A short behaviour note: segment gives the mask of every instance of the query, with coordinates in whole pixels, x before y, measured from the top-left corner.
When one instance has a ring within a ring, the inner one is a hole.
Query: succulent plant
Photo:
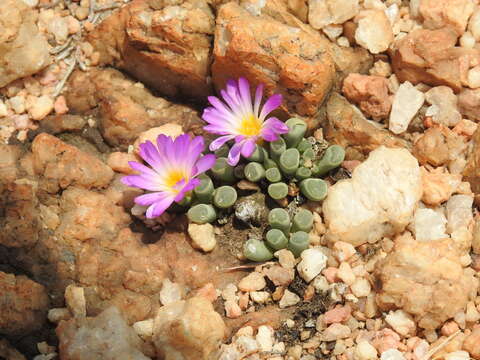
[[[197,223],[199,224],[210,223],[216,220],[217,216],[215,208],[209,204],[197,204],[190,208],[187,213],[187,216],[191,222]]]
[[[237,194],[236,189],[231,186],[225,185],[216,189],[213,198],[213,203],[217,208],[224,209],[232,207],[235,203],[237,199]]]

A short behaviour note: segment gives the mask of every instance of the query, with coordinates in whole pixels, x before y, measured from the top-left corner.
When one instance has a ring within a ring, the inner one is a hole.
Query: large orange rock
[[[212,91],[208,80],[212,37],[214,28],[214,16],[206,1],[202,0],[194,0],[181,2],[167,6],[163,1],[135,0],[119,11],[115,12],[106,19],[89,34],[87,39],[100,54],[100,64],[111,65],[125,70],[141,81],[167,96],[187,96],[202,100]]]
[[[447,28],[446,29],[430,30],[419,29],[413,31],[403,38],[394,44],[394,48],[391,53],[393,70],[401,82],[409,81],[415,84],[422,82],[434,86],[445,85],[450,87],[456,92],[460,91],[463,83],[467,82],[467,74],[471,62],[480,62],[480,52],[476,49],[468,49],[460,47],[455,47],[457,40],[457,36],[455,32]]]
[[[424,26],[429,29],[438,29],[447,27],[453,29],[458,35],[462,35],[464,33],[467,26],[468,20],[474,11],[475,5],[474,1],[470,0],[420,0],[419,10],[420,14],[423,19]]]
[[[289,115],[296,114],[307,117],[315,115],[332,86],[335,74],[335,67],[330,52],[329,42],[311,29],[310,31],[300,25],[296,26],[291,19],[285,19],[286,14],[281,12],[274,14],[271,9],[261,10],[260,15],[254,15],[233,2],[224,5],[219,9],[215,34],[214,61],[212,68],[213,81],[217,89],[222,89],[228,79],[243,76],[249,79],[254,86],[264,82],[267,94],[280,93],[285,97],[281,111]]]

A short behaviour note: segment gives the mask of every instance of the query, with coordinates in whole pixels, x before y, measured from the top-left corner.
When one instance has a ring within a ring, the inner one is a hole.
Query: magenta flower
[[[267,118],[268,114],[280,106],[282,99],[281,94],[273,94],[261,108],[261,102],[263,94],[263,84],[258,86],[255,93],[254,103],[252,104],[249,82],[244,78],[239,78],[238,83],[233,80],[227,81],[226,89],[221,91],[221,95],[225,103],[213,95],[207,98],[212,106],[205,109],[202,117],[209,124],[203,128],[210,133],[222,135],[212,142],[209,147],[211,151],[215,151],[228,141],[234,140],[235,142],[228,155],[228,163],[233,166],[237,164],[241,155],[248,158],[254,152],[256,143],[262,139],[270,142],[278,139],[280,134],[288,133],[288,127],[281,121],[275,117]]]
[[[211,168],[215,162],[215,156],[211,154],[203,156],[201,154],[204,149],[204,137],[198,136],[192,140],[188,134],[179,135],[174,141],[170,136],[158,135],[156,147],[150,140],[140,144],[140,156],[150,167],[137,162],[129,162],[130,166],[140,174],[122,177],[122,182],[127,185],[147,190],[152,192],[134,198],[136,203],[143,206],[149,206],[146,212],[146,218],[153,218],[161,215],[172,203],[181,201],[187,193],[200,184],[200,180],[195,177]]]

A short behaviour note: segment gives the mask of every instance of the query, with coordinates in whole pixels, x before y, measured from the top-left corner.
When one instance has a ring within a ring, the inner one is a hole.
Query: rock
[[[463,171],[464,181],[468,181],[470,183],[472,191],[475,193],[480,193],[480,131],[478,128],[473,137],[473,143],[468,153],[467,158],[467,163]]]
[[[138,159],[132,154],[121,152],[113,152],[109,154],[106,164],[116,172],[128,175],[134,174],[136,172],[127,164],[131,161],[138,161]]]
[[[471,323],[475,323],[480,320],[480,314],[476,307],[476,304],[472,301],[471,301],[467,304],[465,314],[465,321]]]
[[[209,71],[212,37],[214,29],[214,16],[206,1],[200,0],[181,3],[165,3],[142,0],[136,0],[124,7],[119,11],[113,13],[88,34],[87,40],[93,45],[94,50],[100,53],[99,65],[109,65],[126,71],[145,84],[164,95],[171,97],[192,97],[203,101],[211,92],[211,86],[208,78]]]
[[[457,97],[449,87],[445,86],[438,86],[432,88],[425,93],[425,99],[432,105],[427,111],[427,115],[431,116],[433,122],[449,127],[453,127],[463,119],[460,113],[457,109]]]
[[[480,347],[477,345],[480,344],[480,327],[476,327],[478,328],[473,329],[472,333],[468,336],[466,337],[462,348],[470,354],[470,356],[477,360],[480,359]]]
[[[49,303],[48,296],[45,288],[41,285],[33,281],[22,275],[17,276],[0,272],[0,307],[3,311],[0,311],[0,334],[8,336],[23,336],[37,330],[41,329],[45,322]]]
[[[458,108],[461,114],[469,118],[469,119],[477,121],[480,120],[480,89],[463,89],[458,95]]]
[[[165,306],[178,301],[181,300],[183,291],[182,292],[182,288],[179,284],[171,282],[167,277],[163,282],[162,284],[162,288],[159,295],[160,300],[161,304]]]
[[[416,210],[413,221],[413,231],[415,235],[416,240],[424,242],[433,241],[448,238],[448,236],[446,233],[446,228],[447,220],[441,211],[436,211],[432,209],[428,208],[421,208]]]
[[[357,28],[355,32],[355,41],[361,46],[369,50],[373,54],[377,54],[387,50],[394,39],[391,24],[384,11],[380,10],[363,10],[355,17],[355,21],[357,24]]]
[[[172,123],[168,123],[161,126],[152,128],[140,133],[134,143],[134,152],[139,155],[139,145],[147,141],[150,141],[155,144],[159,135],[162,134],[174,138],[184,133],[182,126],[178,124]]]
[[[78,321],[74,319],[60,322],[56,330],[57,335],[59,339],[59,350],[60,358],[68,360],[73,359],[105,360],[122,359],[147,360],[150,357],[145,356],[140,349],[142,348],[142,342],[133,329],[129,327],[121,315],[118,309],[114,307],[111,307],[95,317],[88,317]]]
[[[356,252],[355,248],[349,243],[344,242],[340,241],[336,241],[333,247],[334,253],[334,255],[339,262],[343,262],[346,261],[352,257]]]
[[[2,25],[2,33],[0,36],[0,88],[17,79],[25,77],[36,73],[50,64],[51,60],[49,51],[50,47],[43,33],[39,31],[36,22],[38,14],[37,10],[30,9],[26,4],[21,1],[11,0],[1,1],[0,8],[0,22]]]
[[[336,275],[339,279],[347,285],[351,285],[354,283],[355,279],[355,275],[350,265],[346,262],[342,262],[339,267],[337,272]]]
[[[342,91],[347,99],[359,105],[360,109],[369,117],[378,120],[388,117],[392,103],[388,94],[388,82],[385,77],[364,75],[351,73],[344,80]]]
[[[470,139],[478,128],[478,125],[474,122],[467,119],[462,119],[457,123],[453,129],[453,130],[456,134],[461,135],[467,138],[468,139]]]
[[[308,21],[314,29],[320,29],[331,24],[342,24],[357,15],[359,8],[359,0],[342,0],[338,1],[332,0],[308,0]]]
[[[349,327],[348,326],[337,323],[333,323],[326,329],[322,332],[320,336],[322,341],[334,341],[347,338],[351,335],[351,331]]]
[[[459,92],[462,88],[462,80],[466,82],[470,58],[477,59],[479,55],[478,50],[455,47],[457,40],[456,33],[449,29],[428,30],[424,29],[415,29],[406,36],[395,42],[391,53],[392,63],[392,67],[399,81],[409,81],[414,84],[423,83],[433,86],[437,86],[444,85],[452,88],[455,92]]]
[[[295,258],[292,252],[286,249],[282,249],[277,251],[274,255],[279,259],[279,264],[286,269],[292,269],[294,268],[296,263]]]
[[[390,349],[381,353],[381,355],[380,360],[405,360],[405,358],[401,352],[399,350],[395,349]]]
[[[154,319],[148,319],[146,320],[140,321],[133,324],[132,326],[136,333],[138,335],[143,339],[151,339],[153,335],[153,331]]]
[[[401,310],[394,311],[390,311],[385,317],[385,321],[399,334],[405,337],[407,337],[415,335],[416,327],[415,323],[410,315]]]
[[[469,360],[471,359],[468,352],[462,351],[455,351],[447,354],[444,357],[445,360]]]
[[[249,293],[252,300],[253,301],[260,304],[266,303],[269,299],[270,297],[270,293],[266,291],[254,291]]]
[[[43,119],[53,110],[54,106],[54,101],[49,95],[43,95],[35,99],[35,100],[28,109],[28,111],[33,120],[39,121]]]
[[[373,56],[365,49],[361,47],[349,47],[341,46],[336,43],[331,43],[331,50],[336,69],[336,79],[334,89],[341,89],[343,80],[351,73],[364,74],[372,67],[373,61]],[[341,37],[336,41],[338,42],[344,37]]]
[[[32,150],[35,173],[44,177],[44,184],[48,191],[54,193],[71,185],[81,186],[87,188],[99,188],[107,186],[113,177],[113,172],[109,167],[99,160],[73,146],[67,144],[55,137],[44,133],[42,133],[35,138],[32,144]]]
[[[425,133],[416,141],[412,150],[413,155],[418,159],[421,164],[425,164],[427,163],[436,166],[444,165],[449,159],[449,148],[446,137],[438,127],[431,127],[425,131]]]
[[[154,328],[154,336],[153,341],[158,354],[166,360],[179,359],[194,359],[205,360],[213,358],[215,353],[218,351],[226,331],[225,325],[220,315],[214,311],[213,307],[210,302],[203,298],[199,297],[194,297],[184,301],[176,302],[160,308],[155,319]]]
[[[294,293],[289,291],[290,290],[286,289],[281,299],[280,298],[279,307],[282,309],[291,306],[295,305],[300,302],[300,297]]]
[[[239,282],[238,287],[241,291],[248,292],[253,291],[257,291],[261,290],[266,286],[266,282],[263,275],[258,272],[254,271],[245,277]]]
[[[389,130],[396,134],[402,133],[406,131],[411,121],[423,104],[425,99],[425,95],[414,87],[411,83],[407,81],[401,84],[394,96],[392,107],[389,120]]]
[[[48,320],[53,323],[57,324],[58,323],[62,320],[69,320],[72,316],[70,315],[72,315],[69,309],[67,308],[53,308],[48,311]]]
[[[326,266],[327,262],[327,257],[320,248],[311,248],[302,252],[301,257],[302,260],[300,262],[297,266],[297,270],[302,278],[308,283],[314,279]]]
[[[20,169],[17,169],[17,160],[20,158],[21,152],[20,148],[12,145],[0,144],[0,185],[10,183],[14,181],[17,177]]]
[[[274,285],[279,286],[287,286],[293,281],[295,276],[295,272],[293,268],[286,268],[277,265],[273,265],[263,270],[264,274],[272,281]]]
[[[422,168],[422,176],[423,190],[422,201],[426,204],[433,206],[437,206],[446,201],[447,201],[460,184],[462,180],[461,174],[450,174],[447,172],[435,171],[437,170],[428,171]]]
[[[0,356],[5,359],[8,360],[26,360],[26,359],[23,355],[10,345],[8,341],[5,339],[1,339],[0,342]]]
[[[215,236],[214,228],[210,223],[203,224],[199,224],[189,223],[188,228],[188,233],[192,240],[192,244],[194,248],[200,249],[205,252],[209,252],[213,250],[216,246],[217,242]]]
[[[382,145],[389,147],[409,147],[404,140],[394,136],[388,131],[367,120],[363,114],[355,106],[351,104],[343,97],[337,93],[333,93],[328,100],[326,108],[328,122],[326,126],[325,136],[328,141],[338,144],[349,150],[355,151],[363,154],[367,154],[371,151]]]
[[[259,326],[257,334],[255,338],[259,346],[259,350],[263,352],[268,352],[272,351],[272,349],[274,341],[274,332],[273,330],[270,326],[262,325],[260,326]]]
[[[347,306],[339,306],[335,308],[324,313],[323,322],[328,325],[328,324],[345,322],[346,321],[350,318],[351,314],[351,309],[349,305],[345,305]]]
[[[373,360],[377,359],[377,350],[367,341],[364,340],[359,342],[355,348],[354,355],[354,359],[357,360]]]
[[[357,278],[353,284],[351,286],[352,293],[358,298],[363,297],[365,297],[369,295],[371,291],[371,286],[368,280],[364,278]]]
[[[50,115],[44,118],[39,124],[41,129],[50,134],[54,135],[65,132],[78,132],[82,130],[87,124],[87,120],[81,116],[75,115]]]
[[[467,195],[458,194],[453,196],[447,201],[446,208],[446,212],[448,223],[447,230],[450,234],[459,229],[471,227],[473,223],[472,207],[473,203],[473,196]]]
[[[348,242],[355,246],[361,245],[366,242],[373,243],[385,236],[390,236],[404,229],[409,222],[415,208],[422,195],[420,168],[415,158],[405,149],[390,149],[382,146],[371,153],[368,159],[354,169],[351,179],[338,182],[329,188],[329,193],[323,204],[323,210],[327,231],[326,236],[329,241],[341,241]]]
[[[65,299],[67,307],[71,313],[75,318],[86,318],[86,302],[84,293],[84,289],[71,284],[72,285],[68,285],[65,291]]]
[[[225,309],[225,315],[227,318],[234,319],[240,317],[242,313],[242,311],[239,305],[236,301],[231,300],[227,300],[224,305]]]
[[[452,28],[458,35],[462,35],[465,31],[469,19],[475,8],[474,2],[471,0],[420,0],[419,12],[423,19],[423,24],[425,28],[431,29]]]
[[[478,283],[473,277],[472,270],[467,268],[463,269],[460,263],[460,255],[449,239],[425,243],[416,241],[407,233],[396,239],[394,250],[387,255],[385,259],[377,262],[375,272],[376,284],[378,284],[376,301],[382,311],[393,310],[400,304],[402,310],[412,315],[419,327],[426,329],[435,329],[464,308],[472,294],[477,291]]]
[[[160,97],[156,97],[142,85],[126,78],[122,73],[113,69],[92,69],[88,73],[80,72],[74,72],[69,81],[69,89],[66,95],[68,106],[73,113],[86,114],[97,113],[101,132],[106,142],[113,146],[118,147],[122,150],[126,150],[143,132],[165,124],[179,124],[185,132],[199,133],[204,125],[195,111],[186,106],[174,104]]]
[[[289,115],[313,116],[318,112],[318,108],[323,102],[332,86],[335,74],[335,67],[331,56],[329,42],[317,33],[310,30],[297,20],[293,19],[287,24],[281,22],[277,19],[287,15],[282,12],[274,18],[266,15],[269,9],[263,10],[261,15],[256,16],[243,9],[235,3],[231,2],[220,7],[217,15],[212,70],[213,81],[217,89],[222,89],[228,79],[244,76],[251,81],[252,88],[260,83],[265,83],[266,94],[279,93],[283,95],[283,102],[281,110]],[[303,86],[308,83],[308,87]]]

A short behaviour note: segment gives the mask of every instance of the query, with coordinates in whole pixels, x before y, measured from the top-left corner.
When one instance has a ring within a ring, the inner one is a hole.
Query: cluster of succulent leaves
[[[313,137],[305,137],[307,126],[305,122],[295,117],[285,121],[290,131],[276,141],[267,143],[266,147],[259,145],[248,159],[234,167],[227,163],[229,148],[227,144],[215,152],[217,159],[215,164],[208,174],[200,175],[201,184],[193,190],[191,198],[184,199],[183,205],[190,205],[187,215],[190,221],[201,224],[214,222],[220,214],[233,207],[238,197],[234,184],[240,180],[245,179],[265,189],[270,197],[280,203],[286,199],[297,201],[299,197],[313,201],[322,201],[327,196],[327,183],[321,178],[340,165],[344,159],[345,153],[341,146],[333,145],[325,148],[325,142],[319,142]],[[265,242],[257,239],[248,239],[243,249],[245,257],[253,261],[265,261],[271,259],[275,251],[288,247],[296,257],[308,247],[309,235],[313,225],[313,213],[300,207],[292,217],[287,210],[280,207],[271,210],[268,217],[270,229],[265,236]],[[300,196],[290,196],[291,188],[298,188]],[[215,188],[215,184],[221,185]]]

